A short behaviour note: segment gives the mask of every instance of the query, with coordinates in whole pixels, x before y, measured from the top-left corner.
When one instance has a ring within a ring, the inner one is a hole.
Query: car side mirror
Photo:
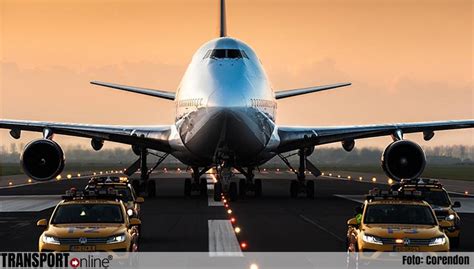
[[[443,229],[445,229],[451,227],[452,225],[449,221],[445,220],[441,220],[439,223],[439,226]]]
[[[130,221],[130,226],[137,226],[141,225],[141,221],[137,218],[131,218]]]
[[[461,207],[461,203],[459,201],[455,201],[453,205],[451,206],[454,208],[460,208]]]
[[[347,221],[347,225],[350,227],[357,227],[359,224],[356,218],[352,218]]]
[[[136,199],[136,203],[140,203],[138,204],[144,203],[144,198],[142,197],[137,197]]]
[[[48,224],[47,220],[45,219],[41,219],[39,220],[38,220],[36,225],[38,226],[36,227],[40,227],[45,228]]]

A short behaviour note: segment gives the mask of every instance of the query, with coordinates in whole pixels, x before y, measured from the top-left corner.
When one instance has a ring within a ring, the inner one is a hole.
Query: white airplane
[[[318,145],[340,142],[345,150],[352,151],[356,139],[392,135],[394,141],[385,150],[382,157],[382,165],[387,175],[394,180],[415,178],[421,175],[426,163],[424,152],[416,143],[402,139],[405,133],[422,132],[425,140],[430,140],[434,135],[434,131],[451,129],[470,128],[474,127],[474,120],[447,121],[359,126],[302,127],[280,126],[275,124],[277,100],[350,85],[350,83],[344,83],[274,92],[267,76],[254,50],[242,41],[227,36],[225,9],[225,0],[220,0],[220,37],[207,42],[196,51],[176,92],[172,92],[93,81],[93,84],[174,101],[176,105],[176,124],[163,126],[126,126],[92,125],[48,122],[9,120],[0,120],[0,128],[10,129],[11,136],[16,139],[20,138],[21,130],[43,132],[43,137],[28,144],[22,153],[21,162],[25,174],[36,180],[50,180],[61,173],[65,164],[62,148],[52,140],[54,134],[91,138],[92,148],[100,151],[105,141],[129,144],[140,157],[126,172],[130,175],[141,168],[141,182],[134,181],[135,187],[142,187],[151,197],[157,193],[154,180],[148,180],[149,171],[145,162],[150,149],[165,153],[155,167],[170,154],[193,169],[193,179],[185,179],[185,195],[190,195],[193,189],[206,193],[206,180],[200,177],[212,167],[219,173],[214,188],[214,200],[221,200],[221,192],[227,192],[232,200],[236,200],[239,192],[242,196],[251,191],[257,196],[261,195],[262,184],[260,179],[254,179],[254,169],[278,155],[295,173],[297,179],[290,182],[290,193],[293,198],[301,192],[310,198],[314,197],[314,181],[305,179],[306,168],[316,177],[322,173],[307,158]],[[299,165],[297,169],[293,169],[283,153],[298,151]],[[239,181],[239,189],[232,177],[233,167],[246,177]]]

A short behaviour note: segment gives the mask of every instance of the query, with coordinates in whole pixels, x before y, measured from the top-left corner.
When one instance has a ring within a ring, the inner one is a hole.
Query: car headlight
[[[130,217],[134,215],[134,210],[130,208],[128,209],[127,210],[127,215]]]
[[[453,214],[449,214],[449,215],[445,217],[445,220],[451,221],[455,219],[455,215]]]
[[[365,242],[374,244],[383,245],[383,242],[378,238],[374,236],[370,235],[368,235],[364,234],[362,238]]]
[[[54,244],[59,245],[60,243],[58,238],[51,236],[47,235],[43,235],[42,239],[44,243],[50,244]]]
[[[126,236],[125,234],[121,234],[119,235],[114,236],[110,237],[107,241],[107,244],[116,243],[120,243],[125,241],[126,240]]]
[[[437,237],[439,238],[435,238],[430,241],[429,246],[431,246],[444,245],[446,242],[446,238],[444,237]]]

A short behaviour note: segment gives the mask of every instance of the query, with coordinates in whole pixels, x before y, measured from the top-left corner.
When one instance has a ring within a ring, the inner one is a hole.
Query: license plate
[[[95,246],[91,245],[92,246],[86,245],[74,245],[76,246],[71,246],[70,249],[71,251],[82,252],[92,252],[96,250]]]
[[[417,252],[419,251],[419,247],[402,246],[394,246],[394,251],[399,252]]]

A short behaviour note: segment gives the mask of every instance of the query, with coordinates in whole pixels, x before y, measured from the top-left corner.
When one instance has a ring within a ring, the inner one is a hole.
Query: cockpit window
[[[204,57],[204,59],[208,58],[215,59],[233,59],[248,58],[247,54],[242,50],[234,49],[212,49],[214,50],[209,50]]]

